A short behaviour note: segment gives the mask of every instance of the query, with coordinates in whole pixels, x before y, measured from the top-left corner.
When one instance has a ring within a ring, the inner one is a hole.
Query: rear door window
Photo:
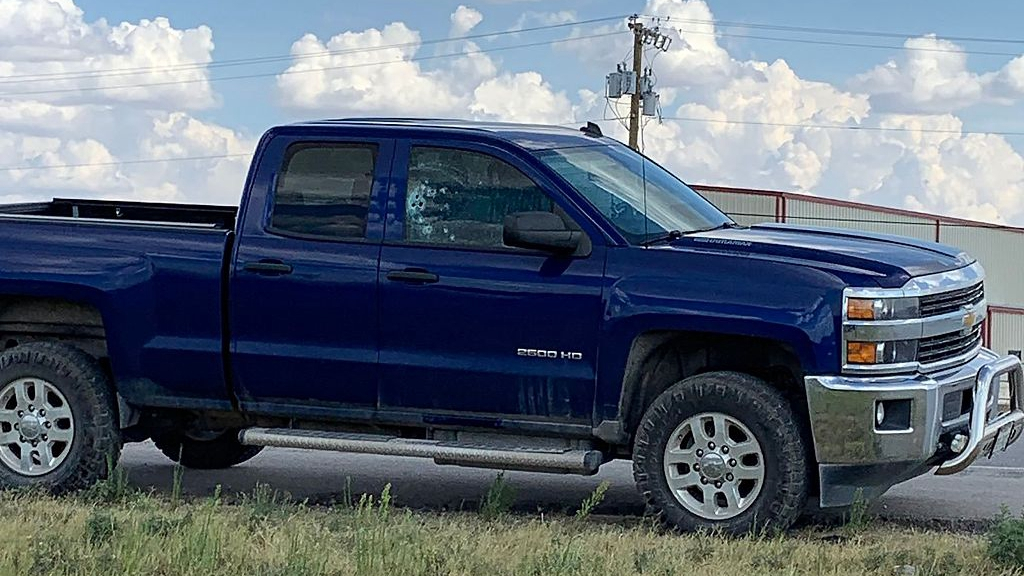
[[[329,239],[364,239],[379,147],[373,144],[304,143],[291,146],[286,153],[283,167],[275,190],[270,230],[289,235]]]

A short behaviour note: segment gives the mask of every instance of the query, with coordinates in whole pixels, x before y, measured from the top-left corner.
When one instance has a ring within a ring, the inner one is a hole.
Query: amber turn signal
[[[853,364],[876,364],[876,359],[877,343],[869,342],[847,342],[847,362]]]
[[[875,319],[875,312],[874,307],[875,301],[871,299],[858,299],[852,298],[847,301],[847,316],[849,319],[864,320],[871,320]]]

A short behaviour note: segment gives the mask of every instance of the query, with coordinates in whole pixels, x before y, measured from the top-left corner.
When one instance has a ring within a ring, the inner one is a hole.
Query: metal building
[[[963,249],[978,259],[986,269],[986,290],[989,307],[984,337],[986,345],[1002,354],[1015,353],[1019,356],[1024,344],[1024,228],[1011,227],[806,195],[783,192],[697,185],[692,187],[740,223],[746,225],[767,222],[785,222],[808,225],[851,228],[874,232],[900,235],[944,243]]]

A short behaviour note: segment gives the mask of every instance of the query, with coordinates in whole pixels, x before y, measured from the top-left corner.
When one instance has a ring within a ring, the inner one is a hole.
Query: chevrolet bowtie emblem
[[[966,332],[971,330],[977,322],[977,315],[975,311],[971,310],[965,309],[965,313],[962,319],[963,330]]]

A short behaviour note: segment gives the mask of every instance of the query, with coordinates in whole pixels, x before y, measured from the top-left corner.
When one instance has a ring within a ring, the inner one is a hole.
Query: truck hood
[[[726,252],[764,257],[792,262],[798,261],[814,267],[832,269],[842,268],[849,272],[866,273],[883,287],[900,287],[910,278],[952,270],[968,265],[975,260],[958,249],[934,242],[927,242],[905,237],[842,229],[794,226],[782,224],[763,224],[747,228],[722,229],[685,235],[672,244],[672,248],[702,251]]]

